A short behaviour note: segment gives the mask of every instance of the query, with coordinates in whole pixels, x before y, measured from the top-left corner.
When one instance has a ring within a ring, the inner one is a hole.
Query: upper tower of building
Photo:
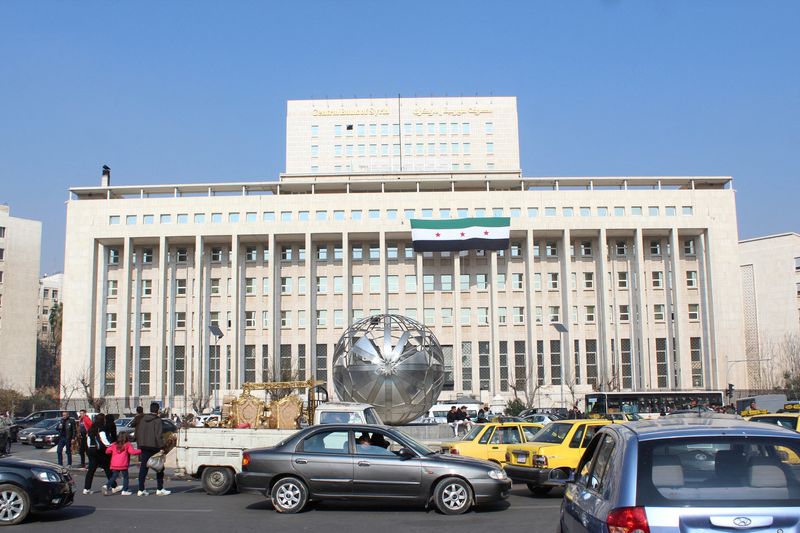
[[[415,172],[484,171],[497,172],[520,172],[517,107],[515,97],[446,97],[291,100],[287,104],[286,175],[345,174]]]

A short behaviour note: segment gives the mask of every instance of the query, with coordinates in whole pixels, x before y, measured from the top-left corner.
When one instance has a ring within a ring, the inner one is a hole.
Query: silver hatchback
[[[577,468],[574,481],[567,484],[558,529],[563,533],[708,533],[712,532],[775,533],[800,533],[800,434],[780,428],[738,420],[689,416],[603,427],[592,440]]]

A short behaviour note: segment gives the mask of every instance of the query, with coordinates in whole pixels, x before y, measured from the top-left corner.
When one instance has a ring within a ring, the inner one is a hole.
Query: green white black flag
[[[457,251],[474,249],[493,250],[500,250],[507,249],[509,245],[510,217],[483,217],[475,218],[443,219],[439,220],[427,219],[411,219],[413,249],[418,252],[433,251]]]

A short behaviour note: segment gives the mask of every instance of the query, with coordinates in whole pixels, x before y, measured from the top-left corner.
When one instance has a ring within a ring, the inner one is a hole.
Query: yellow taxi
[[[501,423],[476,424],[461,440],[445,442],[441,445],[442,453],[467,456],[492,461],[502,465],[506,459],[506,452],[509,445],[516,445],[528,442],[544,426],[540,424],[524,422],[505,422]]]
[[[591,439],[602,426],[613,423],[606,419],[579,419],[577,420],[561,420],[550,423],[537,434],[535,440],[522,445],[508,447],[505,470],[514,483],[525,483],[536,496],[544,496],[554,487],[563,485],[568,478],[571,471],[575,469]]]
[[[768,414],[759,414],[751,416],[747,419],[753,422],[764,423],[776,425],[789,429],[796,432],[800,432],[800,404],[795,403],[791,403],[785,405],[778,413]],[[800,464],[800,457],[791,450],[782,447],[778,450],[787,454],[787,464],[796,465]]]

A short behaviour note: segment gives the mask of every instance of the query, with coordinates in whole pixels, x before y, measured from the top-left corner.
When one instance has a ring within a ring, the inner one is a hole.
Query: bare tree
[[[203,394],[198,392],[193,391],[190,396],[191,404],[193,409],[195,413],[203,413],[205,409],[210,405],[211,396],[207,394]]]
[[[62,380],[60,384],[60,400],[62,405],[62,409],[69,409],[69,404],[73,397],[81,388],[81,377],[76,376],[68,380]]]

